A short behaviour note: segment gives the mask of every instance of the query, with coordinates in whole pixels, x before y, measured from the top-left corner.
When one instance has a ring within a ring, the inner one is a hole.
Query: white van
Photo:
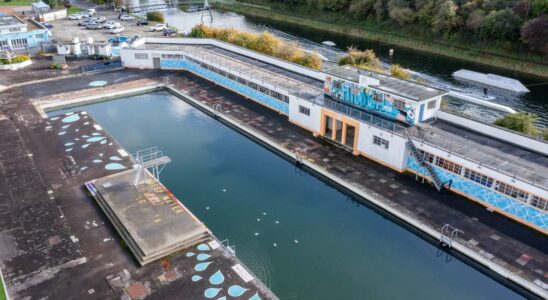
[[[96,13],[95,9],[91,8],[93,9],[86,9],[85,11],[87,14],[91,16],[96,14]]]

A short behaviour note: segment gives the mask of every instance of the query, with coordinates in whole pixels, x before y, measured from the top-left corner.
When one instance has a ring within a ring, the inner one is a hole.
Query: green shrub
[[[496,120],[495,123],[496,125],[510,129],[519,132],[530,135],[538,135],[538,129],[534,125],[538,118],[539,117],[535,114],[523,112],[517,112],[519,113],[509,114]]]
[[[302,51],[298,45],[294,43],[287,43],[267,32],[259,34],[244,32],[231,28],[215,28],[201,24],[193,27],[187,36],[198,38],[213,38],[242,47],[258,52],[296,63],[317,70],[321,69],[322,61],[320,57],[313,53]]]
[[[93,55],[89,55],[89,59],[94,60],[109,60],[110,58],[109,56],[98,54],[91,54]]]
[[[151,11],[153,12],[149,12],[146,14],[146,18],[148,21],[161,23],[165,23],[165,21],[163,13],[160,11]]]
[[[3,59],[2,58],[1,63],[5,65],[8,64],[15,64],[20,63],[26,61],[30,59],[30,57],[25,55],[19,55],[12,58],[11,61],[7,59]]]
[[[390,66],[390,72],[392,76],[397,78],[405,80],[409,80],[411,79],[411,75],[408,69],[406,69],[397,64],[394,64]]]
[[[357,50],[359,49],[352,47],[348,47],[348,54],[339,60],[339,65],[351,65],[379,72],[382,72],[382,65],[380,61],[376,56],[373,50],[369,49],[363,51]]]

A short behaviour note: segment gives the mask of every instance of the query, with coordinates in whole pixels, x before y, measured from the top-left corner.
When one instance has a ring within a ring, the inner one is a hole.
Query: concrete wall
[[[541,154],[548,155],[548,143],[502,128],[493,126],[488,124],[476,121],[443,111],[439,110],[436,115],[437,118],[447,121],[480,133],[527,149]]]
[[[321,129],[321,111],[322,107],[314,104],[305,100],[299,99],[295,97],[290,97],[289,110],[289,120],[294,123],[314,133],[319,133]],[[310,117],[304,114],[299,112],[299,106],[307,107],[310,111]]]
[[[45,13],[39,15],[39,18],[41,22],[48,22],[56,20],[63,19],[67,17],[67,9],[59,9],[61,10],[56,10]]]
[[[360,122],[359,138],[358,143],[358,150],[365,155],[388,166],[400,171],[405,168],[405,157],[407,152],[406,145],[406,139],[400,136],[388,132],[373,126]],[[373,136],[375,135],[389,141],[389,145],[388,149],[373,143]]]
[[[545,232],[548,230],[548,214],[533,207],[497,192],[482,185],[469,180],[439,167],[433,166],[439,177],[444,182],[452,180],[451,189],[481,203],[481,204],[492,207],[509,217],[536,227]],[[413,158],[409,157],[407,162],[408,168],[415,171],[419,170],[420,173],[425,174],[425,170],[418,165],[417,161]]]
[[[121,59],[124,67],[133,68],[144,68],[149,69],[153,68],[153,62],[151,54],[156,53],[158,54],[162,51],[145,51],[126,48],[122,48],[120,53]],[[148,53],[147,59],[136,59],[135,56],[136,53]]]
[[[418,104],[425,104],[424,108],[423,121],[426,120],[432,119],[432,118],[436,117],[436,112],[439,110],[441,102],[441,97],[437,97],[434,99],[432,99],[428,101],[424,101]],[[436,101],[436,105],[435,108],[429,109],[428,108],[428,103],[432,101]],[[419,110],[417,110],[415,115],[418,121],[419,114]]]

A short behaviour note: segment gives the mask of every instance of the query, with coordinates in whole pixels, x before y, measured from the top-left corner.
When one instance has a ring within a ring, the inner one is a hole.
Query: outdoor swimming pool
[[[228,238],[236,247],[237,256],[282,299],[514,299],[520,296],[477,270],[456,259],[446,262],[446,255],[439,255],[437,248],[312,176],[296,170],[293,165],[193,108],[181,100],[165,92],[161,92],[76,108],[67,111],[85,110],[130,152],[156,145],[173,160],[161,174],[161,181],[221,239]],[[210,280],[222,280],[216,277]]]

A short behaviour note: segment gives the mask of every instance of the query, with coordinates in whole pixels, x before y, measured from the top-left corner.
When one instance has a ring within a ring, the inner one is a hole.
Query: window
[[[299,105],[299,112],[305,115],[310,116],[310,109],[306,107],[302,106]]]
[[[19,32],[21,30],[18,26],[17,28],[11,28],[10,27],[9,32]]]
[[[219,72],[218,73],[222,76],[226,77],[227,75],[227,73],[223,70],[219,70]]]
[[[258,90],[258,86],[257,84],[252,82],[248,82],[248,86],[253,89]]]
[[[334,81],[333,84],[333,88],[337,88],[337,89],[341,88],[341,81]]]
[[[237,76],[236,78],[236,76],[232,74],[228,74],[228,78],[232,80],[236,81]]]
[[[240,77],[237,78],[238,83],[240,83],[244,85],[246,85],[247,81],[244,79]]]
[[[389,141],[374,135],[373,138],[373,143],[378,145],[387,149],[389,148]]]
[[[428,102],[427,107],[428,110],[433,109],[435,109],[436,108],[437,100],[433,100],[433,101]]]
[[[393,106],[398,109],[403,110],[405,109],[405,102],[400,100],[394,99],[393,102]]]
[[[44,34],[37,34],[36,33],[35,38],[40,40],[43,39],[44,39]]]
[[[424,151],[423,150],[419,150],[420,154],[422,155],[425,162],[428,162],[432,164],[434,163],[436,156],[432,154]]]
[[[378,102],[382,102],[382,94],[381,94],[377,92],[373,92],[372,96],[373,100],[373,101]]]
[[[437,161],[436,162],[436,166],[443,168],[457,174],[460,174],[462,169],[462,166],[459,165],[445,159],[438,157]]]
[[[148,59],[148,54],[146,53],[135,53],[134,56],[135,59],[144,60]]]
[[[528,197],[528,193],[525,192],[519,189],[507,184],[501,182],[497,182],[495,186],[495,190],[499,192],[521,201],[525,202],[526,201]]]
[[[465,169],[464,177],[488,187],[491,187],[493,183],[493,178],[487,176],[469,169]]]
[[[12,39],[11,41],[12,47],[14,50],[23,49],[27,48],[27,39]]]
[[[540,197],[536,196],[533,195],[531,201],[531,205],[545,211],[548,211],[548,200],[545,199]]]
[[[259,86],[259,91],[262,93],[266,94],[270,94],[269,91],[271,91],[267,88],[262,86]]]

